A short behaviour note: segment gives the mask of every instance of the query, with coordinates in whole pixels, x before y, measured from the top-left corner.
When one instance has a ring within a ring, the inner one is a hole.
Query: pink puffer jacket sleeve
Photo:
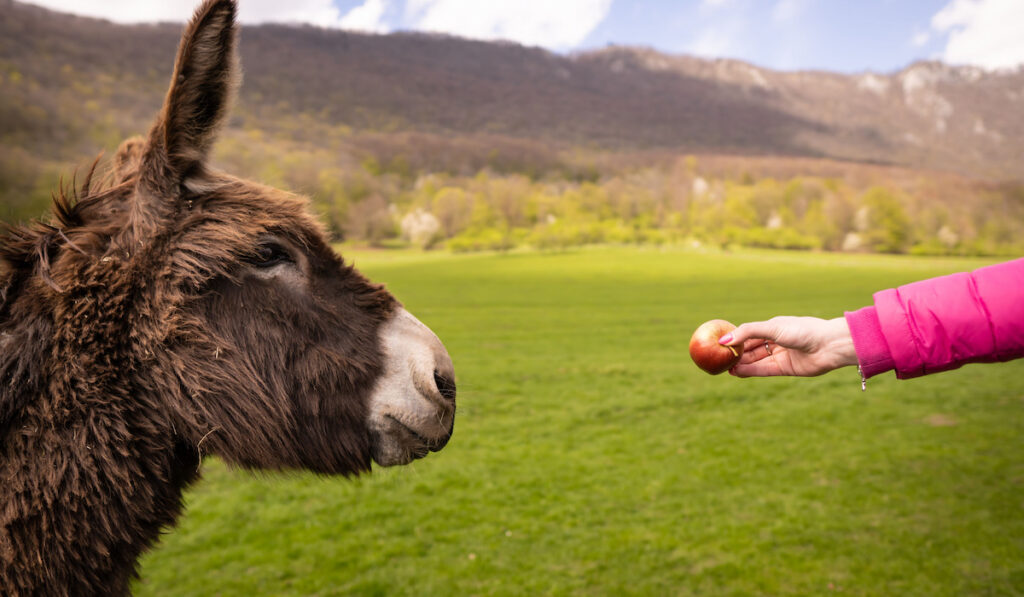
[[[895,368],[898,378],[904,379],[956,368],[966,363],[1003,361],[1024,357],[1024,258],[983,268],[970,273],[961,273],[925,280],[874,294],[874,305],[845,314],[863,375],[869,377]]]

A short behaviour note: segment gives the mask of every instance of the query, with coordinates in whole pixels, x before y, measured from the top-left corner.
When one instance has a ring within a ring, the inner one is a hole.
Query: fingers
[[[760,339],[751,339],[744,342],[743,351],[740,362],[742,364],[752,363],[770,356],[774,351],[779,349],[778,345],[773,345],[768,341]]]
[[[727,340],[724,344],[735,346],[743,344],[745,349],[747,349],[746,342],[752,339],[759,340],[761,344],[766,340],[776,341],[779,333],[779,328],[777,324],[771,321],[763,321],[761,322],[753,322],[741,324],[731,334],[731,339]]]
[[[759,347],[763,347],[766,341],[766,340],[759,338],[753,338],[746,340],[743,344],[743,351],[751,351]]]
[[[788,375],[782,368],[777,359],[773,358],[763,358],[754,362],[738,364],[728,371],[733,376],[742,378],[755,377],[764,377]]]

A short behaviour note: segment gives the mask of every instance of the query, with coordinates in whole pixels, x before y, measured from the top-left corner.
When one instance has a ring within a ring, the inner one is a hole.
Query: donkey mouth
[[[402,421],[389,415],[388,417],[397,427],[397,429],[405,431],[421,444],[427,448],[432,452],[437,452],[444,448],[447,444],[451,436],[454,426],[453,424],[446,434],[438,438],[431,439],[423,436],[412,427],[403,423]]]
[[[383,416],[383,424],[375,431],[373,457],[380,466],[389,466],[402,465],[424,457],[431,452],[437,452],[444,448],[451,436],[454,425],[450,425],[448,431],[435,438],[426,437],[416,430],[414,426],[406,423],[391,414]]]

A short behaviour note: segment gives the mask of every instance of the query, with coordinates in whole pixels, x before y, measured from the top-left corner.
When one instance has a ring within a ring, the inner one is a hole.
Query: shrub
[[[467,231],[447,241],[447,247],[454,252],[472,252],[488,250],[508,250],[514,246],[509,237],[496,229],[488,228],[474,231]]]

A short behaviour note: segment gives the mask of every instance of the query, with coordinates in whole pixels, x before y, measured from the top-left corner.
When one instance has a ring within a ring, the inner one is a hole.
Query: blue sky
[[[781,70],[820,69],[847,72],[893,72],[919,59],[939,59],[956,64],[972,64],[990,68],[1016,67],[1024,63],[1024,0],[487,0],[239,0],[242,22],[297,22],[382,33],[399,30],[433,31],[480,39],[507,39],[566,53],[616,44],[652,47],[668,53],[735,58]],[[26,0],[60,10],[126,22],[185,20],[200,0]]]
[[[587,36],[582,45],[586,47],[599,47],[611,43],[647,45],[669,52],[735,58],[778,69],[821,69],[853,72],[865,70],[887,71],[900,68],[915,60],[941,55],[943,44],[940,35],[929,35],[931,18],[948,3],[943,0],[911,1],[886,0],[774,2],[743,0],[714,4],[697,1],[632,0],[613,3],[607,17]]]

